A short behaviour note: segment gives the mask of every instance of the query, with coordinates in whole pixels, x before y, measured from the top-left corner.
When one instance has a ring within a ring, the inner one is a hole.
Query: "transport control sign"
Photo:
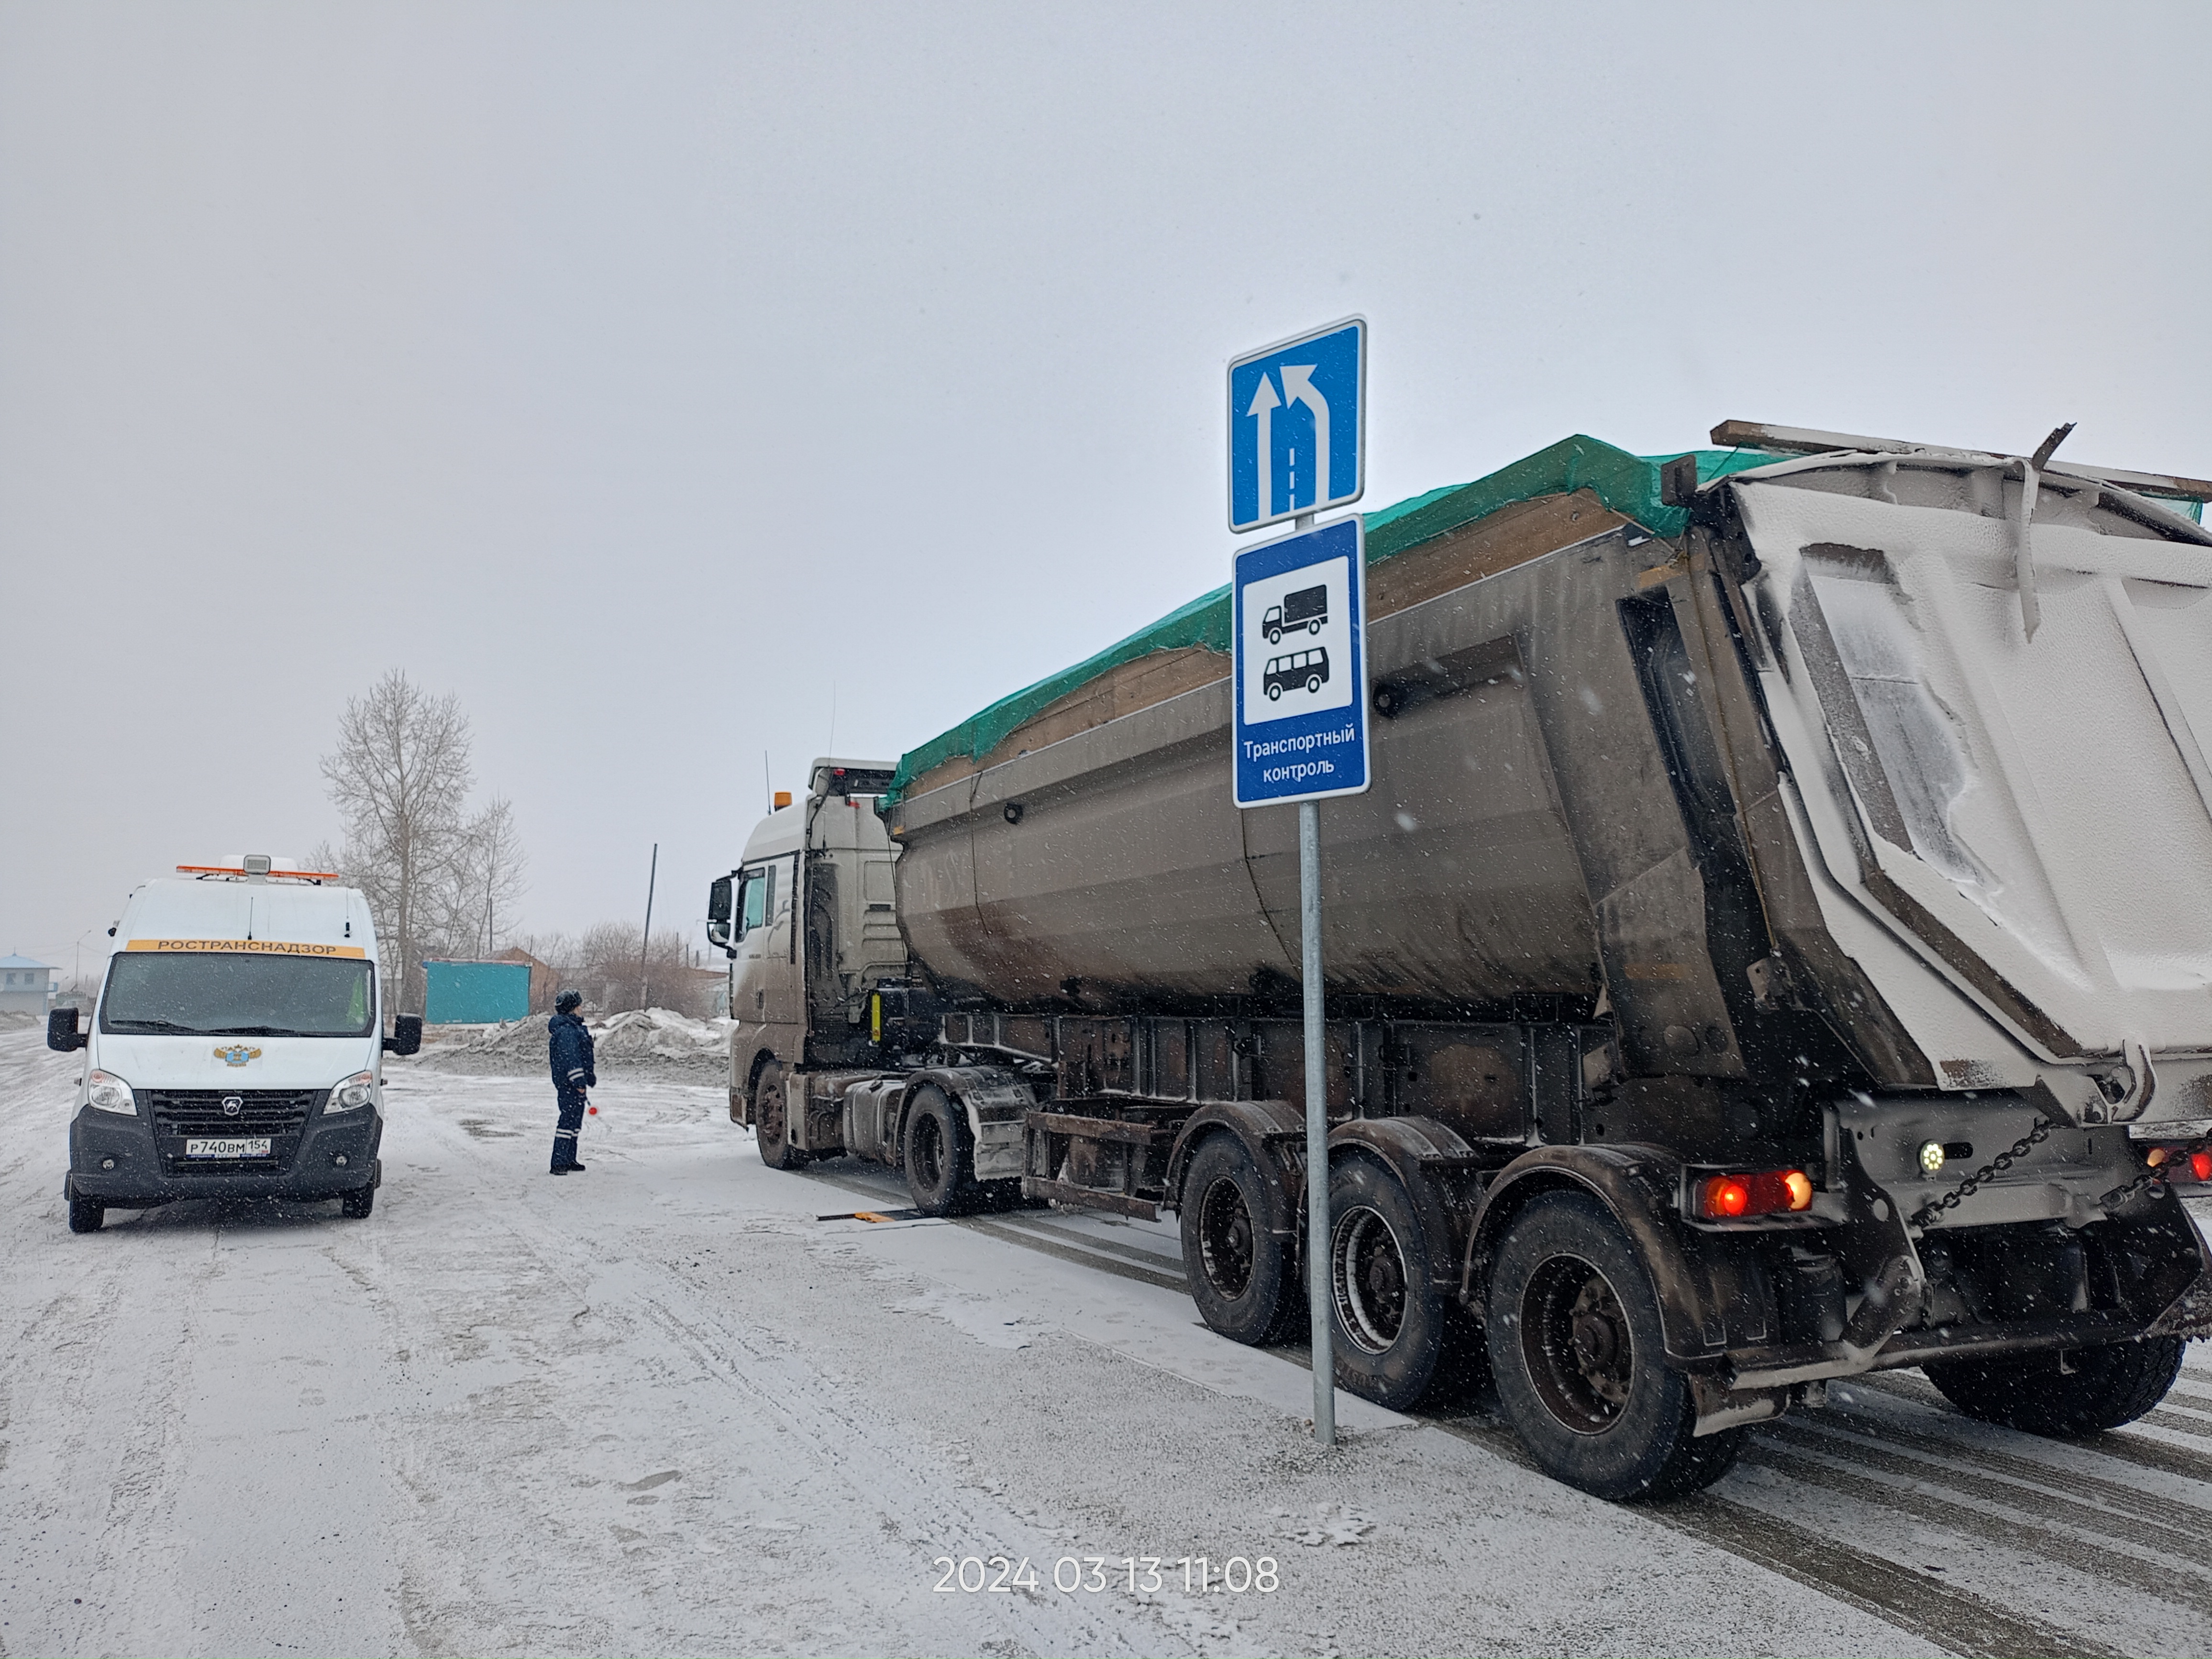
[[[1230,528],[1240,532],[1349,504],[1364,494],[1365,321],[1353,317],[1233,360],[1229,369]]]
[[[1364,525],[1355,517],[1240,550],[1234,557],[1232,582],[1234,799],[1240,808],[1362,793],[1369,787],[1369,719],[1364,656]]]

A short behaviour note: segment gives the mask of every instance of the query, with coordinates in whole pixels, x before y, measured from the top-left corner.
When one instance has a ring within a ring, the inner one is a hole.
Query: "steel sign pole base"
[[[1320,845],[1317,802],[1305,801],[1298,805],[1309,1230],[1307,1254],[1310,1316],[1315,1437],[1322,1446],[1334,1446],[1336,1438],[1334,1412],[1333,1289],[1330,1255],[1329,1187],[1324,994],[1321,934]]]

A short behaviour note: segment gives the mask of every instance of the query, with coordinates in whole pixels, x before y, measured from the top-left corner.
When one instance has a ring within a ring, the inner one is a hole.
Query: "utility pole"
[[[647,1006],[648,985],[647,969],[650,946],[650,927],[655,885],[657,882],[657,863],[658,844],[653,843],[652,862],[649,872],[648,894],[645,914],[644,935],[641,951],[641,1010]]]

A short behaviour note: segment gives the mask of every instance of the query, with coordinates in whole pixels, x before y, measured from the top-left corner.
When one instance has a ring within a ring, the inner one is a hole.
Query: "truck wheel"
[[[100,1231],[104,1224],[105,1206],[97,1201],[70,1197],[68,1200],[68,1221],[70,1229],[73,1233],[86,1234]]]
[[[1182,1249],[1190,1293],[1208,1328],[1246,1345],[1262,1346],[1282,1339],[1304,1312],[1304,1300],[1297,1293],[1291,1252],[1269,1225],[1276,1207],[1276,1194],[1242,1140],[1233,1134],[1218,1133],[1203,1141],[1186,1172],[1180,1209]]]
[[[1927,1376],[1954,1405],[1970,1417],[2040,1436],[2064,1438],[2083,1437],[2134,1421],[2155,1407],[2178,1377],[2183,1358],[2184,1338],[2166,1336],[2062,1352],[2051,1351],[1926,1364]]]
[[[787,1099],[784,1086],[784,1071],[780,1063],[772,1061],[763,1068],[755,1082],[753,1114],[757,1132],[757,1144],[763,1162],[771,1169],[793,1171],[806,1164],[806,1154],[792,1147],[789,1141]]]
[[[1309,634],[1317,636],[1321,630],[1325,618],[1316,618],[1307,624]]]
[[[1579,1192],[1553,1192],[1538,1196],[1510,1225],[1493,1261],[1486,1336],[1496,1386],[1507,1416],[1539,1464],[1555,1478],[1605,1499],[1662,1498],[1697,1491],[1719,1479],[1733,1465],[1748,1432],[1741,1428],[1694,1438],[1695,1406],[1687,1379],[1667,1366],[1658,1306],[1649,1273],[1619,1224],[1595,1198]]]
[[[1395,1175],[1366,1157],[1354,1157],[1340,1163],[1331,1173],[1329,1279],[1334,1314],[1336,1381],[1340,1387],[1393,1409],[1409,1409],[1430,1390],[1444,1350],[1448,1318],[1447,1298],[1433,1280],[1430,1248],[1412,1200]]]
[[[369,1186],[341,1194],[341,1215],[349,1219],[365,1219],[372,1214],[375,1196],[375,1187]]]
[[[1266,633],[1268,642],[1272,645],[1279,644],[1282,635],[1282,629],[1279,627],[1267,629]]]
[[[902,1150],[906,1182],[915,1207],[927,1216],[955,1214],[967,1199],[972,1165],[965,1115],[938,1086],[927,1084],[915,1092],[905,1128]]]

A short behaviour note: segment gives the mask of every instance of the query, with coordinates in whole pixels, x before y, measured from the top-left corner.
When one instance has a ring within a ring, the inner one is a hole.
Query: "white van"
[[[150,880],[131,894],[89,1030],[79,1030],[76,1008],[56,1009],[49,1018],[48,1046],[59,1051],[85,1050],[65,1189],[72,1231],[98,1231],[108,1207],[143,1208],[184,1198],[340,1198],[345,1216],[367,1218],[380,1177],[382,1053],[412,1054],[420,1045],[421,1019],[400,1015],[383,1036],[374,922],[362,894],[289,861],[254,854],[213,866],[179,866],[179,878]]]

